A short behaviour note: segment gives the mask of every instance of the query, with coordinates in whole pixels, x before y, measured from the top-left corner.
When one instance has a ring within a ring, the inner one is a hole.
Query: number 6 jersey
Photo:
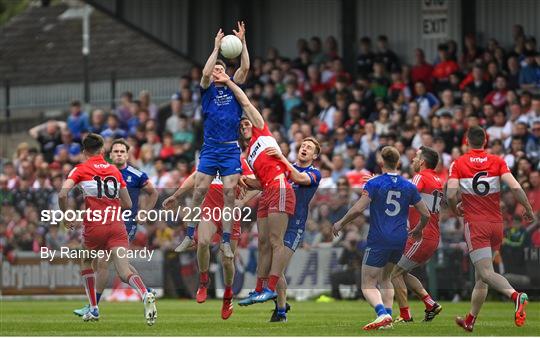
[[[423,231],[423,238],[426,239],[438,241],[440,233],[439,226],[439,214],[441,201],[443,197],[443,191],[441,179],[436,174],[434,170],[430,169],[425,169],[416,174],[411,181],[416,187],[431,214],[429,221]],[[410,229],[414,229],[420,220],[420,213],[414,208],[410,208],[409,215],[409,225]]]
[[[114,225],[118,224],[123,225],[124,223],[119,215],[120,209],[119,189],[127,187],[119,170],[113,165],[105,161],[102,155],[97,155],[89,158],[84,162],[76,166],[68,175],[68,179],[73,180],[75,184],[79,186],[83,193],[86,210],[89,210],[83,222],[85,226]],[[111,214],[114,209],[116,214]],[[110,211],[106,212],[107,207]]]
[[[449,178],[458,179],[462,198],[462,205],[464,212],[464,218],[466,222],[497,222],[501,223],[503,221],[500,207],[500,178],[503,174],[511,172],[510,171],[505,161],[499,157],[488,153],[483,149],[472,149],[454,161],[450,167],[450,171]]]

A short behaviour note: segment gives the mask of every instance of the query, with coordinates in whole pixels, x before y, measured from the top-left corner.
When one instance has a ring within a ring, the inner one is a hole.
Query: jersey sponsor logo
[[[97,164],[93,164],[94,168],[99,169],[106,169],[110,167],[111,165],[107,163],[108,164],[103,163],[99,163]]]
[[[488,161],[488,158],[486,157],[470,157],[469,160],[472,164],[473,163],[481,164]]]
[[[128,176],[126,180],[126,182],[132,182],[132,177],[130,176]]]
[[[259,155],[264,152],[267,148],[274,147],[280,149],[278,144],[274,137],[270,136],[260,136],[250,148],[249,154],[247,158],[248,164],[253,168],[255,162]]]

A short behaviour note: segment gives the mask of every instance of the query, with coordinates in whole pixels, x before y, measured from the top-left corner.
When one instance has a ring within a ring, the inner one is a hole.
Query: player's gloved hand
[[[176,203],[176,199],[173,194],[172,196],[171,196],[167,198],[163,201],[162,206],[163,208],[169,210],[173,209]]]
[[[231,79],[229,77],[226,73],[222,72],[219,72],[214,70],[212,74],[214,81],[214,82],[224,84]]]
[[[224,34],[221,27],[216,35],[215,40],[215,44],[214,48],[218,50],[220,49],[221,41],[224,36]]]
[[[243,44],[245,41],[245,25],[243,21],[238,21],[237,23],[238,27],[238,31],[234,30],[233,29],[233,33],[242,41]]]

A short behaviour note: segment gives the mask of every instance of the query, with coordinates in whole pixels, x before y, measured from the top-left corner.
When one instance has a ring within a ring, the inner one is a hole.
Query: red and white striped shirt
[[[439,214],[441,201],[443,197],[443,191],[441,179],[433,169],[426,169],[421,171],[413,177],[412,182],[417,188],[423,200],[426,204],[431,214],[429,221],[423,231],[423,238],[438,241],[440,236],[439,223]],[[409,219],[410,229],[414,229],[419,222],[420,218],[420,214],[413,206],[409,210]]]
[[[500,178],[503,174],[511,172],[504,160],[497,156],[489,154],[482,149],[471,149],[471,150],[453,162],[450,168],[450,178],[458,179],[462,197],[462,204],[464,212],[464,218],[466,222],[503,222],[502,215],[500,208],[500,191],[501,187]]]
[[[79,164],[68,174],[68,178],[74,181],[77,186],[82,189],[86,208],[92,212],[92,215],[86,213],[86,218],[84,221],[84,226],[113,225],[121,225],[124,223],[119,216],[120,206],[119,190],[126,187],[126,183],[117,167],[105,161],[102,155],[97,155],[90,158],[83,163]],[[111,211],[105,218],[104,216],[108,206]],[[102,218],[98,220],[99,217],[95,211],[100,213]],[[112,215],[112,210],[116,210],[116,215]]]

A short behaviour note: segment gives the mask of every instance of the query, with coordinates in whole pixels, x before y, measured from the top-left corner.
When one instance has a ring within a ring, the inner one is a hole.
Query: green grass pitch
[[[235,304],[235,311],[229,320],[223,321],[220,316],[221,301],[212,300],[202,304],[186,300],[158,300],[158,319],[156,325],[148,327],[144,321],[142,303],[111,303],[103,302],[100,307],[100,321],[84,323],[82,319],[72,314],[72,310],[81,306],[83,301],[10,301],[0,300],[0,336],[25,335],[56,336],[68,335],[73,336],[262,336],[403,336],[411,335],[424,336],[471,335],[455,325],[454,316],[465,314],[469,307],[468,303],[442,303],[443,311],[432,323],[423,323],[423,303],[413,301],[411,308],[416,323],[395,325],[393,330],[383,331],[361,331],[362,326],[374,318],[374,312],[365,301],[345,301],[326,303],[317,303],[313,301],[299,302],[291,302],[292,308],[288,315],[288,323],[268,323],[273,303],[259,304],[246,307],[241,307]],[[517,328],[513,322],[513,307],[511,302],[489,302],[485,304],[472,335],[490,336],[536,336],[540,334],[540,303],[530,303],[528,307],[528,319],[525,327]]]

